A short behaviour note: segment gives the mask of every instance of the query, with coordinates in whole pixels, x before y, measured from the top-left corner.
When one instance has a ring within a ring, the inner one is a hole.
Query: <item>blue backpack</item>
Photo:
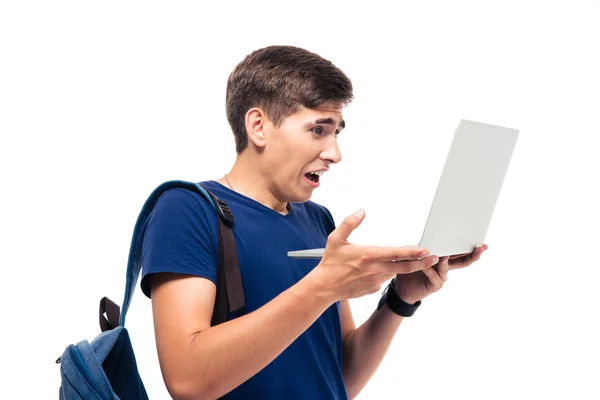
[[[245,307],[245,301],[233,232],[233,217],[227,205],[204,187],[196,183],[181,181],[168,181],[157,187],[145,202],[136,222],[131,243],[127,269],[124,300],[121,308],[105,296],[100,302],[99,321],[102,332],[90,343],[86,340],[68,346],[56,362],[60,364],[61,384],[59,390],[59,399],[107,399],[132,400],[149,399],[138,371],[135,356],[128,332],[124,325],[126,316],[141,269],[141,237],[142,229],[158,198],[164,191],[174,188],[182,188],[198,192],[208,201],[218,214],[219,254],[219,261],[217,273],[217,292],[211,326],[227,321],[228,309],[233,313]]]

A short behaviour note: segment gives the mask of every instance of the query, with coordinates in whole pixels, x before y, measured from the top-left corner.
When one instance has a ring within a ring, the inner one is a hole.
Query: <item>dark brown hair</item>
[[[325,103],[334,102],[344,106],[350,103],[353,98],[351,81],[343,72],[329,61],[316,54],[301,48],[290,46],[270,46],[255,51],[245,57],[234,69],[228,78],[226,96],[226,108],[227,118],[234,134],[237,153],[241,153],[249,144],[245,124],[245,114],[251,107],[261,107],[275,126],[279,126],[286,117],[295,113],[300,106],[315,108]]]

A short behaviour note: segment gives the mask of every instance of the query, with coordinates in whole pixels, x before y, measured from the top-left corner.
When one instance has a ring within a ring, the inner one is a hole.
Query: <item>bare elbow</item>
[[[196,400],[214,400],[221,396],[216,394],[216,386],[207,382],[193,382],[181,380],[179,381],[174,380],[170,381],[165,380],[168,392],[174,400],[187,400],[191,399]]]
[[[202,366],[198,366],[194,374],[181,373],[181,370],[172,370],[168,373],[163,372],[163,378],[170,396],[175,400],[186,400],[190,399],[199,400],[215,400],[225,395],[222,380],[210,373]]]

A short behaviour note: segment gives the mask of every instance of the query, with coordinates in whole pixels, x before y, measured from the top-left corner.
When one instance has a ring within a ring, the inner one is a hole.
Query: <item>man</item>
[[[380,363],[405,315],[410,315],[422,299],[442,286],[449,269],[471,265],[487,247],[476,248],[473,253],[452,259],[435,257],[422,248],[357,246],[346,241],[365,216],[362,210],[348,217],[336,228],[328,209],[308,200],[320,183],[321,175],[342,159],[336,139],[345,126],[341,111],[352,99],[352,84],[342,71],[316,54],[295,47],[273,46],[252,52],[231,72],[227,87],[227,116],[235,137],[237,157],[232,169],[219,180],[202,182],[229,206],[236,221],[234,231],[247,307],[245,315],[214,327],[210,326],[216,291],[217,226],[215,213],[199,195],[179,188],[164,192],[150,217],[143,241],[143,291],[152,301],[157,347],[162,373],[170,394],[177,399],[212,399],[227,395],[227,399],[353,399],[367,383]],[[382,305],[360,328],[356,329],[348,300],[379,291],[382,284],[395,277],[389,296],[397,300]],[[287,258],[288,249],[325,247],[326,251],[320,262]]]

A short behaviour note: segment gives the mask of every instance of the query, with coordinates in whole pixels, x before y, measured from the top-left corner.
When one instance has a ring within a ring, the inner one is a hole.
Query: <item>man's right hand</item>
[[[336,301],[359,297],[380,291],[382,284],[391,279],[397,274],[407,274],[430,267],[438,262],[438,257],[429,255],[428,249],[416,247],[383,247],[354,245],[348,242],[348,238],[364,219],[364,211],[360,210],[358,212],[345,218],[342,224],[329,235],[325,251],[321,263],[311,272],[320,291],[332,300]]]

